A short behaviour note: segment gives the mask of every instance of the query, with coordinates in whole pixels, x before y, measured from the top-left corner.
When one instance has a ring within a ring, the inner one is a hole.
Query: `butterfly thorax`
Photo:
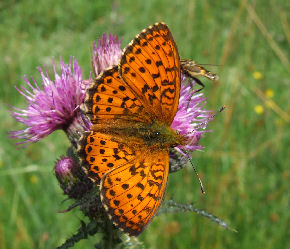
[[[111,121],[110,124],[106,125],[104,123],[100,126],[97,125],[93,126],[93,130],[107,134],[109,134],[119,138],[123,140],[124,142],[132,144],[144,144],[149,147],[153,149],[160,149],[162,150],[179,145],[186,145],[186,138],[170,127],[168,125],[161,122],[152,122],[151,124],[138,122],[121,122],[115,121]]]
[[[160,122],[155,122],[151,124],[142,124],[137,127],[135,136],[139,137],[148,145],[146,146],[152,147],[158,149],[163,149],[171,147],[174,147],[181,144],[185,145],[185,138],[181,135],[178,132],[167,125]]]

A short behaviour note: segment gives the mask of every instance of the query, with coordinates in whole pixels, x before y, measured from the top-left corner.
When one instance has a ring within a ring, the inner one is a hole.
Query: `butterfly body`
[[[185,145],[186,141],[186,138],[170,127],[165,123],[153,121],[151,124],[140,122],[121,122],[117,121],[113,121],[108,124],[95,125],[91,128],[95,131],[113,136],[118,137],[127,143],[138,143],[136,144],[144,143],[144,146],[163,149],[165,148],[174,147],[178,145]]]
[[[137,236],[145,229],[157,212],[163,199],[166,187],[169,170],[169,148],[186,144],[186,139],[170,127],[178,108],[181,76],[180,60],[176,44],[167,25],[163,23],[157,23],[142,31],[124,50],[119,64],[105,70],[94,80],[87,91],[87,95],[82,109],[92,122],[91,131],[83,134],[78,145],[78,152],[82,167],[89,178],[99,186],[102,203],[113,223],[119,228],[131,236]]]
[[[163,149],[177,146],[178,145],[184,145],[186,140],[183,136],[179,134],[173,129],[166,125],[159,122],[155,123],[154,123],[149,126],[145,127],[139,127],[142,128],[138,130],[138,133],[142,136],[142,140],[146,142],[147,147],[151,147],[154,149]]]

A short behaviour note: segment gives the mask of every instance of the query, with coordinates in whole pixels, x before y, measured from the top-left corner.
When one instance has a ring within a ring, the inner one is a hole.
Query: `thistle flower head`
[[[66,191],[66,189],[70,188],[78,179],[73,172],[76,167],[76,162],[72,159],[69,157],[62,157],[62,158],[56,161],[55,168],[55,174],[63,190]]]
[[[93,186],[91,181],[85,176],[77,162],[76,162],[70,157],[63,157],[57,161],[55,165],[55,174],[58,181],[65,194],[72,198],[76,198],[76,199],[80,198],[90,191],[91,190]]]
[[[113,65],[114,65],[118,64],[122,54],[121,43],[116,35],[108,34],[103,34],[103,35],[98,41],[98,45],[94,41],[91,53],[92,66],[95,74],[95,76],[96,76],[102,72],[105,69]]]
[[[65,64],[61,58],[60,63],[60,75],[56,71],[55,65],[53,62],[54,76],[54,81],[50,78],[47,71],[40,68],[38,68],[41,75],[43,90],[32,77],[30,81],[26,76],[24,79],[27,85],[26,87],[16,88],[18,92],[26,98],[28,105],[27,109],[21,109],[14,107],[10,111],[12,116],[18,121],[26,125],[26,129],[10,132],[12,138],[19,138],[24,140],[20,143],[36,142],[58,129],[66,129],[77,115],[79,105],[83,102],[87,85],[87,81],[83,81],[81,69],[74,57],[69,64]]]
[[[182,149],[191,151],[202,148],[202,146],[198,145],[199,140],[202,136],[203,133],[208,132],[206,129],[208,122],[213,119],[214,114],[210,111],[204,108],[206,98],[204,97],[202,93],[197,93],[197,90],[192,90],[195,83],[189,84],[185,84],[185,77],[182,81],[181,86],[179,104],[177,112],[172,124],[171,127],[187,138],[187,144],[183,146],[179,146],[175,149]]]

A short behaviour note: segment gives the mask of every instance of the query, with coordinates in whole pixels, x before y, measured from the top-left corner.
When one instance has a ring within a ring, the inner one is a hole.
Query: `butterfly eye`
[[[148,133],[144,136],[144,139],[150,143],[151,142],[155,141],[155,140],[160,138],[161,133],[158,131],[152,131]]]
[[[161,134],[160,133],[159,131],[155,131],[154,134],[155,137],[157,137]]]

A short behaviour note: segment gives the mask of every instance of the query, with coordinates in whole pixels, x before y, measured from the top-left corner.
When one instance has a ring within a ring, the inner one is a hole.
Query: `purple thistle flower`
[[[56,177],[58,180],[62,189],[63,189],[65,193],[68,193],[70,188],[77,182],[78,178],[74,176],[73,169],[76,168],[76,162],[69,157],[62,157],[62,158],[56,161],[55,168],[55,173]]]
[[[63,190],[65,194],[72,198],[76,198],[76,199],[80,198],[90,191],[92,189],[93,185],[91,181],[86,177],[78,164],[72,158],[68,157],[63,157],[57,161],[55,165],[55,173],[56,177],[59,182],[60,186]]]
[[[84,122],[79,111],[79,105],[83,102],[87,86],[89,81],[83,81],[81,69],[75,59],[73,58],[72,63],[66,64],[61,59],[60,62],[61,73],[59,75],[56,71],[55,65],[53,62],[54,76],[54,82],[48,77],[48,72],[38,68],[42,79],[43,89],[42,91],[36,81],[32,78],[32,84],[25,76],[24,79],[28,87],[21,87],[21,90],[16,87],[17,91],[26,98],[28,105],[27,109],[20,109],[15,107],[11,107],[15,110],[10,110],[12,116],[18,121],[26,125],[26,129],[10,132],[12,138],[24,139],[19,144],[23,143],[36,142],[58,129],[68,130],[72,130],[71,124],[78,124],[78,130],[81,126],[84,130],[88,130],[89,125],[88,122]],[[77,118],[78,122],[74,122]]]
[[[92,66],[94,71],[95,76],[96,76],[102,72],[102,71],[111,66],[118,64],[122,54],[121,43],[116,35],[108,34],[103,34],[103,35],[99,40],[98,38],[98,43],[97,47],[95,42],[93,43],[93,47],[91,53]]]
[[[185,85],[185,77],[182,81],[181,86],[179,104],[177,112],[172,124],[171,127],[187,138],[187,144],[183,146],[177,146],[175,149],[183,154],[181,151],[181,149],[193,151],[194,150],[204,148],[198,145],[199,140],[202,136],[203,133],[208,132],[208,130],[205,130],[209,121],[213,119],[214,114],[210,111],[204,108],[206,98],[204,97],[202,93],[197,93],[197,90],[192,91],[192,87],[194,86],[194,80],[191,85],[189,84]]]

